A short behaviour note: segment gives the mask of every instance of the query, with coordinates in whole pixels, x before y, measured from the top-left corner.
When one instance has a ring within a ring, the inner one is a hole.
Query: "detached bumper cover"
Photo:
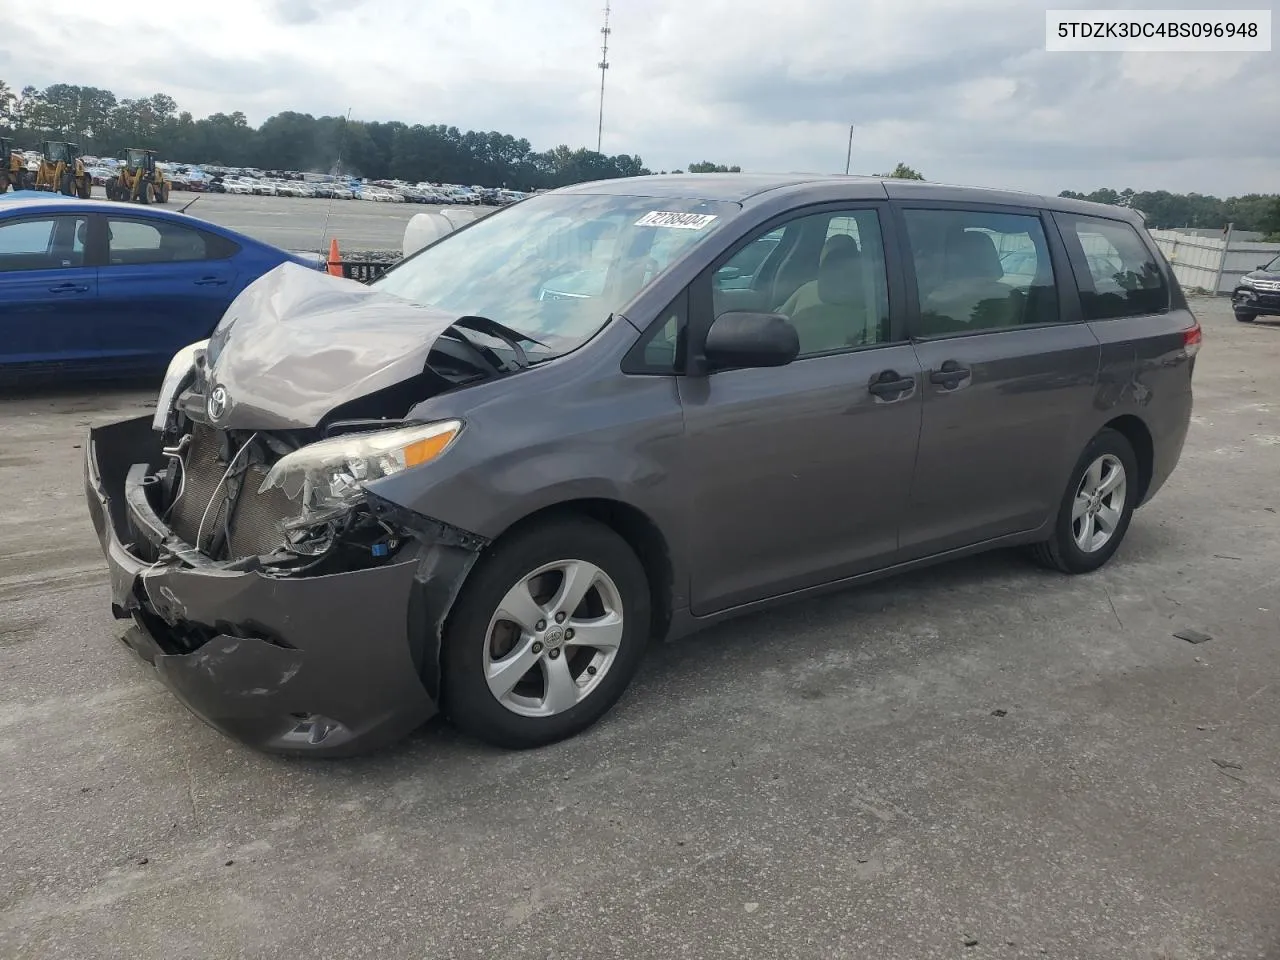
[[[220,731],[255,748],[271,752],[348,756],[400,739],[434,713],[438,681],[439,627],[477,553],[472,548],[423,542],[412,559],[372,569],[314,577],[284,577],[210,561],[173,537],[137,488],[138,464],[158,466],[159,440],[145,417],[91,430],[86,447],[85,484],[89,511],[109,566],[113,609],[118,617],[135,620],[124,640],[192,712]],[[142,540],[158,547],[163,559],[150,564],[129,549]]]

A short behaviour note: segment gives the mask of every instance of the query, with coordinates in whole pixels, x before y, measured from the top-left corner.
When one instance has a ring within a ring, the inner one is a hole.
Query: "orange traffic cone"
[[[336,238],[331,238],[327,264],[328,274],[336,276],[343,276],[343,272],[338,245]]]

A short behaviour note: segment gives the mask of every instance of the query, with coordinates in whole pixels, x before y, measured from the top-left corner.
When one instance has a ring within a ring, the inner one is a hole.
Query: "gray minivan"
[[[700,174],[599,181],[534,196],[437,240],[367,286],[286,264],[255,282],[230,307],[212,337],[174,357],[155,414],[92,430],[86,449],[86,498],[109,564],[114,614],[134,622],[124,639],[199,717],[260,750],[326,755],[356,752],[400,737],[438,710],[475,737],[510,748],[544,744],[585,729],[619,700],[651,637],[675,637],[734,615],[989,548],[1024,544],[1037,560],[1071,575],[1096,570],[1117,551],[1135,510],[1155,494],[1178,462],[1192,409],[1192,373],[1202,334],[1170,269],[1133,211],[1086,202],[880,178]]]

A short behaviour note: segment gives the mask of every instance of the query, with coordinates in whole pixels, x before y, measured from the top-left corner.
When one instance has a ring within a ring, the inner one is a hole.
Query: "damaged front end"
[[[417,513],[379,495],[377,480],[440,456],[465,429],[460,421],[417,422],[323,415],[313,427],[278,422],[270,430],[218,423],[227,408],[219,366],[212,364],[202,343],[175,357],[154,418],[141,417],[90,430],[84,472],[89,510],[110,567],[113,612],[134,622],[124,639],[192,711],[224,733],[264,751],[326,755],[354,754],[398,739],[433,714],[440,694],[439,657],[443,623],[467,574],[487,542],[483,538]],[[339,416],[354,406],[338,403]]]

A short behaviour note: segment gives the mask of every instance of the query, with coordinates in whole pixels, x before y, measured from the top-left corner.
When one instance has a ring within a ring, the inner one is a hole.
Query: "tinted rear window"
[[[1130,224],[1122,221],[1058,214],[1058,221],[1064,226],[1064,234],[1071,251],[1080,292],[1082,310],[1086,320],[1097,320],[1156,313],[1169,307],[1169,290],[1159,263],[1136,229]]]

